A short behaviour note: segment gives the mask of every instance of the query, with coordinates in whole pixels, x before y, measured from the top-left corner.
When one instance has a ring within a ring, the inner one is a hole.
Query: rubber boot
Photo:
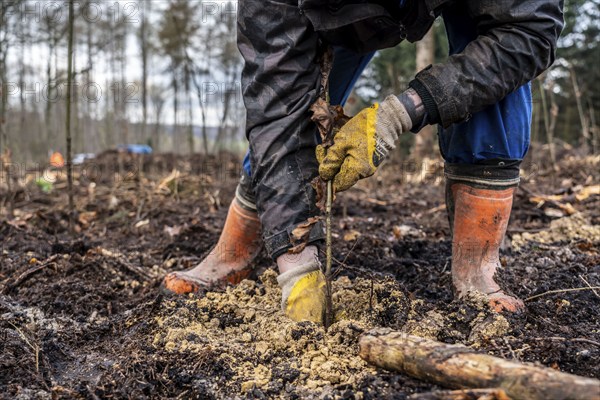
[[[193,293],[203,289],[221,288],[229,284],[236,284],[248,277],[252,270],[250,263],[259,254],[262,244],[260,236],[261,226],[256,212],[243,207],[235,197],[230,206],[223,230],[216,246],[197,266],[190,270],[169,273],[162,282],[162,287],[165,292],[178,294]]]
[[[488,295],[490,307],[498,312],[505,311],[514,312],[524,309],[524,303],[517,298],[505,294],[494,280],[496,269],[500,266],[499,255],[499,250],[505,235],[511,211],[515,187],[501,189],[483,188],[461,182],[450,182],[446,187],[446,202],[452,234],[452,278],[454,287],[459,297],[465,296],[468,292],[477,291]]]
[[[282,309],[287,316],[294,321],[310,321],[319,324],[323,324],[325,312],[325,277],[321,271],[319,261],[315,259],[281,274],[278,276],[277,280],[282,290]]]

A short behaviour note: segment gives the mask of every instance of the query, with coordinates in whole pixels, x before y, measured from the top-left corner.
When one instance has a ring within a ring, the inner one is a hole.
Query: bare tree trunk
[[[550,129],[550,125],[548,113],[548,108],[545,91],[544,85],[540,79],[538,79],[540,94],[542,102],[542,109],[546,134],[547,141],[549,146],[549,151],[553,169],[555,172],[557,169],[556,156],[555,151],[553,133]]]
[[[23,137],[25,128],[26,112],[25,107],[26,103],[25,98],[25,74],[26,70],[25,63],[25,48],[26,26],[24,23],[21,27],[20,47],[19,64],[19,77],[20,99],[20,115],[19,128],[17,132],[19,133],[19,137]]]
[[[82,143],[81,142],[81,138],[79,114],[79,91],[75,88],[72,95],[72,113],[74,126],[72,135],[73,149],[74,153],[81,152]],[[73,52],[72,68],[74,69],[77,64],[76,59],[76,54],[77,53]],[[75,79],[76,73],[73,73],[73,80]]]
[[[86,117],[85,118],[85,126],[84,130],[86,131],[87,139],[85,142],[88,146],[83,146],[85,152],[98,148],[100,145],[97,140],[97,135],[92,132],[92,126],[93,122],[92,113],[92,101],[86,97],[85,106]],[[86,18],[87,24],[86,35],[87,51],[86,83],[91,83],[91,72],[93,68],[93,63],[92,48],[93,44],[92,39],[92,22]],[[91,3],[87,2],[87,7],[90,7]],[[94,143],[90,143],[93,137]]]
[[[595,116],[595,112],[591,104],[589,104],[589,112],[591,124],[592,144],[593,154],[598,154],[599,150],[599,146],[600,144],[599,142],[600,128],[597,123],[596,120]]]
[[[423,159],[427,157],[431,158],[434,154],[435,136],[436,134],[435,127],[431,125],[426,125],[415,137],[413,156],[419,164]],[[416,44],[416,71],[418,72],[434,62],[435,46],[435,36],[433,28],[420,40]]]
[[[125,53],[127,33],[122,31],[118,38],[120,40],[119,47],[120,84],[119,93],[119,116],[120,114],[119,123],[119,130],[123,139],[126,144],[130,143],[129,131],[128,110],[127,104],[129,99],[128,86],[126,80],[126,75],[125,71],[126,67],[126,53]],[[120,27],[119,27],[119,29],[125,29]]]
[[[206,122],[206,111],[204,101],[202,94],[202,89],[196,80],[195,74],[193,77],[193,81],[196,88],[201,114],[201,132],[203,144],[204,153],[205,155],[209,154],[207,129]]]
[[[146,34],[147,21],[146,17],[145,8],[151,6],[152,2],[141,1],[141,18],[140,35],[142,70],[142,86],[141,90],[142,104],[142,121],[141,134],[144,141],[147,141],[146,133],[147,121],[147,97],[148,99],[147,90],[148,68],[148,44]]]
[[[202,134],[203,142],[204,153],[207,154],[209,153],[208,146],[208,137],[206,121],[206,111],[204,105],[203,106],[201,95],[199,95],[200,102],[201,106],[201,113],[202,125],[201,130]]]
[[[52,57],[54,50],[54,45],[51,40],[49,40],[48,47],[49,56],[47,61],[46,70],[47,77],[46,88],[46,93],[47,97],[45,100],[45,108],[44,119],[46,130],[46,137],[47,145],[49,150],[54,150],[55,143],[53,141],[54,137],[52,129],[51,119],[51,115],[52,101],[50,100],[53,96],[52,91],[53,84],[52,79]]]
[[[554,139],[554,135],[556,126],[557,119],[559,112],[559,108],[556,102],[553,89],[549,91],[550,99],[550,120],[548,137]],[[554,86],[554,84],[552,81],[552,86]]]
[[[573,66],[569,64],[569,67],[575,98],[580,120],[583,138],[582,143],[582,147],[585,155],[589,152],[590,133],[587,119],[584,113],[584,111],[581,98],[582,96],[579,86],[577,82],[577,78]]]
[[[112,122],[114,118],[114,110],[111,116],[111,97],[108,93],[105,97],[105,107],[104,130],[103,141],[106,148],[110,147],[114,144],[112,140],[112,136],[113,124]],[[109,88],[110,84],[110,80],[107,78],[105,81],[105,87]],[[114,97],[114,91],[113,94]],[[114,100],[113,103],[114,106]]]
[[[188,147],[190,154],[193,154],[195,150],[194,141],[194,127],[193,123],[192,100],[190,86],[190,82],[191,76],[188,64],[184,66],[185,91],[188,110],[188,120],[187,137]]]
[[[66,110],[66,163],[67,171],[69,211],[69,225],[72,230],[74,206],[73,191],[72,163],[71,144],[71,96],[73,73],[73,64],[74,14],[74,0],[69,0],[69,17],[68,40],[68,56],[67,79]]]
[[[177,145],[179,141],[178,138],[178,120],[177,116],[178,112],[178,93],[179,91],[176,72],[174,69],[173,73],[172,82],[174,92],[173,105],[173,121],[172,144],[172,148],[175,153],[179,150]]]
[[[7,56],[9,48],[8,33],[8,24],[7,17],[9,4],[2,2],[0,4],[0,160],[2,160],[1,168],[8,162],[4,157],[9,153],[5,150],[8,148],[6,130],[6,115],[8,98],[7,87]],[[0,170],[0,174],[3,174],[3,170]],[[10,181],[9,177],[7,180]]]
[[[224,87],[223,110],[221,119],[220,124],[218,128],[218,132],[217,137],[213,146],[213,152],[217,152],[223,149],[223,143],[225,139],[226,127],[227,120],[229,113],[231,100],[231,96],[232,92],[226,87]],[[235,74],[231,69],[227,71],[226,78],[226,85],[234,85]]]
[[[162,95],[162,88],[154,87],[151,92],[150,97],[154,106],[154,112],[155,116],[154,123],[154,127],[152,135],[152,142],[153,146],[157,149],[162,149],[160,142],[159,130],[160,128],[162,111],[165,103],[164,99]]]
[[[360,338],[360,356],[367,361],[380,367],[408,374],[416,378],[453,388],[502,388],[510,398],[535,400],[560,399],[597,400],[600,386],[600,381],[557,371],[553,369],[515,362],[485,354],[481,354],[463,345],[452,345],[401,333],[380,327],[365,334]]]

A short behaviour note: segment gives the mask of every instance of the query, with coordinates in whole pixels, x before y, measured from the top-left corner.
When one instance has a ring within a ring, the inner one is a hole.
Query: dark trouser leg
[[[316,99],[320,88],[320,70],[317,62],[319,43],[318,38],[307,19],[298,12],[297,0],[271,1],[246,0],[240,3],[238,19],[238,45],[245,62],[242,78],[243,95],[247,111],[247,134],[250,144],[250,157],[252,186],[255,193],[257,210],[262,223],[264,243],[270,255],[275,259],[294,247],[300,249],[306,244],[320,243],[324,237],[322,223],[318,222],[311,225],[309,230],[297,229],[313,222],[312,218],[319,215],[311,182],[317,174],[318,166],[315,155],[315,148],[319,141],[315,126],[310,120],[309,108]],[[337,60],[332,69],[339,71],[331,81],[331,101],[338,104],[344,101],[356,80],[372,55],[354,55],[340,49],[336,49]]]
[[[307,19],[298,12],[298,2],[293,0],[277,1],[246,0],[239,3],[238,28],[238,46],[245,62],[242,74],[242,86],[247,115],[246,129],[250,147],[253,186],[255,190],[257,210],[261,220],[265,245],[270,255],[275,258],[297,244],[293,232],[297,226],[318,215],[318,210],[315,205],[315,193],[310,182],[317,174],[317,164],[314,152],[317,141],[315,128],[310,119],[309,107],[316,99],[320,83],[320,72],[317,61],[318,38]],[[304,242],[317,242],[323,237],[322,226],[314,224]]]

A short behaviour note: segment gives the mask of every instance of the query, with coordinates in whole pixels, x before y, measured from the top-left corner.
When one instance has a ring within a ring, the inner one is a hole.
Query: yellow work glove
[[[412,125],[411,119],[405,108],[395,95],[390,95],[383,102],[364,109],[346,123],[334,137],[334,144],[326,150],[321,144],[316,149],[316,154],[319,165],[319,174],[324,181],[333,180],[334,190],[338,192],[349,189],[359,180],[373,175],[377,168],[395,147],[395,142],[400,134],[411,129]]]
[[[309,321],[321,324],[323,323],[325,310],[325,278],[320,269],[318,261],[315,260],[279,275],[277,279],[282,291],[282,309],[289,318],[295,321]]]

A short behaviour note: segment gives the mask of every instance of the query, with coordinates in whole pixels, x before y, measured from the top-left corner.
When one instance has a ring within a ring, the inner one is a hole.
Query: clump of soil
[[[334,324],[326,332],[322,326],[308,322],[294,323],[281,312],[281,292],[277,284],[275,271],[269,269],[260,278],[259,282],[246,280],[236,287],[220,293],[211,293],[199,298],[193,297],[164,302],[155,319],[158,325],[152,344],[169,352],[196,353],[200,356],[209,353],[216,355],[214,362],[224,366],[228,376],[228,385],[244,395],[258,389],[266,395],[291,394],[305,396],[318,389],[321,393],[331,393],[334,388],[353,387],[375,371],[358,356],[358,338],[361,333],[388,320],[400,326],[406,318],[408,301],[394,282],[376,283],[360,278],[352,282],[346,277],[334,282],[334,307],[338,310]]]
[[[588,217],[581,213],[576,214],[551,221],[549,229],[540,232],[515,234],[512,239],[512,244],[516,250],[521,250],[528,244],[544,244],[562,242],[566,243],[576,241],[595,243],[600,242],[600,225],[593,225]]]

